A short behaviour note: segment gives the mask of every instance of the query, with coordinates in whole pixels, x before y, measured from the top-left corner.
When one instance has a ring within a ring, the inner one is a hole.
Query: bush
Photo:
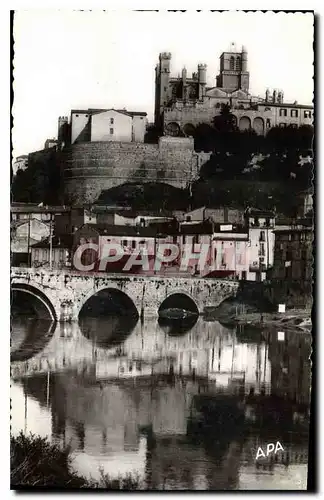
[[[88,479],[78,475],[71,470],[72,466],[72,460],[69,447],[62,449],[58,446],[49,443],[48,439],[33,435],[25,436],[22,432],[17,436],[11,436],[10,458],[11,466],[11,486],[13,489],[30,488],[55,488],[72,489],[88,488],[114,490],[133,490],[142,489],[141,483],[138,477],[134,477],[129,475],[112,479],[101,470],[101,477],[99,481]]]

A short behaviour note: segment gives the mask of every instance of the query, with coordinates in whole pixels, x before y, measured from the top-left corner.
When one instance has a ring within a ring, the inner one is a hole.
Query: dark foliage
[[[186,209],[189,203],[189,194],[187,190],[176,188],[167,184],[161,183],[125,183],[125,184],[103,191],[96,202],[103,205],[116,204],[127,206],[131,206],[135,210],[139,210],[166,211]]]
[[[116,479],[111,479],[100,470],[101,476],[99,481],[85,479],[72,471],[72,461],[69,448],[62,449],[55,445],[51,445],[48,440],[32,434],[25,436],[22,432],[16,437],[11,436],[10,462],[11,460],[11,488],[60,488],[64,489],[87,488],[91,488],[113,490],[133,490],[142,489],[139,478],[130,476],[120,477]]]
[[[29,155],[28,164],[28,168],[24,171],[18,171],[12,182],[12,201],[30,203],[38,203],[43,202],[47,204],[57,204],[59,199],[59,192],[61,181],[59,162],[59,155],[53,147],[52,148]]]

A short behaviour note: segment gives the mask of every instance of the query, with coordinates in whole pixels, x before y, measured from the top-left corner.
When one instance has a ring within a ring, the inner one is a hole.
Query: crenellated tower
[[[170,71],[171,53],[167,52],[163,52],[159,54],[159,62],[156,67],[155,72],[156,73],[155,80],[155,126],[161,126],[161,118],[163,114],[164,109],[170,97],[169,81],[170,79]]]

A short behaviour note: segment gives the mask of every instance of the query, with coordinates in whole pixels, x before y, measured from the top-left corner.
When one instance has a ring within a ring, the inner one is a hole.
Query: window
[[[236,68],[235,68],[238,72],[241,68],[241,61],[240,57],[237,57],[236,62]]]
[[[114,118],[110,118],[110,124],[114,124]]]
[[[265,255],[265,250],[264,243],[260,243],[260,255],[263,256]]]
[[[242,271],[242,280],[246,280],[246,271]]]
[[[260,241],[265,241],[265,231],[261,231],[260,234]]]
[[[292,109],[291,112],[291,117],[293,117],[297,118],[298,116],[298,110]]]
[[[164,92],[168,91],[167,90],[167,87],[165,85],[164,87]]]
[[[114,133],[114,129],[112,128],[110,128],[110,135],[113,135]]]
[[[37,250],[39,249],[35,250],[35,260],[39,260],[39,250]]]
[[[230,59],[230,70],[234,70],[235,61],[233,55]]]
[[[271,121],[268,117],[266,120],[266,127],[269,128],[271,127]]]
[[[279,114],[279,116],[285,116],[286,118],[287,114],[287,109],[281,108]]]
[[[292,234],[288,234],[288,241],[292,241]]]
[[[304,111],[304,118],[311,118],[311,111],[307,110],[308,111]]]

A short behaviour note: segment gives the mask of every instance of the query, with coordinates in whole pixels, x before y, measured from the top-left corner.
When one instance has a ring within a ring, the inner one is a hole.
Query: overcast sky
[[[176,76],[185,64],[189,72],[195,71],[199,62],[207,63],[207,85],[214,86],[221,52],[228,49],[233,41],[240,50],[244,44],[248,52],[248,69],[250,73],[250,93],[263,96],[267,87],[282,89],[286,100],[310,104],[313,98],[313,18],[312,14],[260,13],[228,12],[224,13],[200,12],[173,13],[167,12],[97,11],[87,11],[49,10],[20,11],[15,14],[14,27],[14,100],[13,157],[43,148],[45,139],[57,136],[57,118],[61,115],[69,115],[72,108],[124,108],[147,112],[149,121],[153,120],[154,106],[154,69],[160,51],[172,52],[171,71]]]

